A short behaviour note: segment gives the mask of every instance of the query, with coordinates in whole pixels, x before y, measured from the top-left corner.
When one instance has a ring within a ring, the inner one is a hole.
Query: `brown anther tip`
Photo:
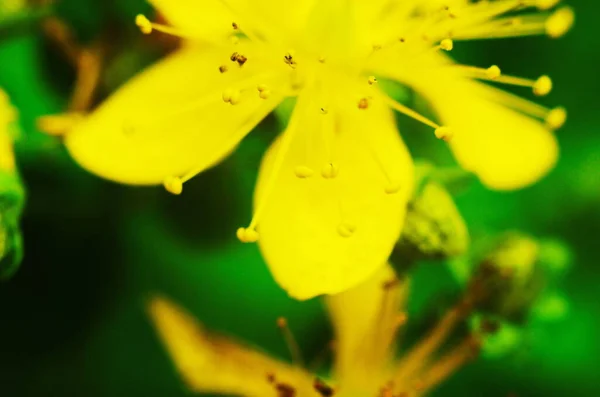
[[[285,328],[287,328],[288,324],[287,319],[284,317],[279,317],[276,322],[277,326],[282,329]]]
[[[359,109],[363,110],[368,109],[369,105],[369,100],[366,98],[362,98],[359,100],[358,107]]]
[[[266,378],[269,383],[274,384],[276,380],[276,377],[274,373],[270,372],[266,374]]]
[[[318,378],[315,378],[313,385],[314,388],[321,396],[326,397],[330,397],[334,395],[334,389],[326,384],[325,383],[325,382]]]
[[[296,396],[296,389],[290,385],[282,383],[275,384],[275,388],[279,395],[279,397],[292,397]]]
[[[219,71],[220,73],[224,73],[228,71],[228,69],[226,65],[223,65],[219,66]]]
[[[238,30],[239,28],[238,24],[236,22],[232,22],[232,27],[234,30]]]

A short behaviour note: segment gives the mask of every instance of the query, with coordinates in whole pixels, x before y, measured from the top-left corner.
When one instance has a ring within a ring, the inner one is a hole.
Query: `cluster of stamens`
[[[528,7],[535,7],[540,10],[548,10],[556,6],[560,0],[505,0],[496,2],[481,2],[467,6],[463,9],[445,6],[429,15],[425,13],[420,16],[424,20],[438,21],[432,26],[433,31],[404,32],[387,43],[372,43],[373,54],[395,50],[397,46],[407,46],[421,41],[417,48],[430,46],[429,51],[452,51],[457,40],[509,37],[543,33],[554,38],[562,36],[573,24],[573,14],[570,8],[561,8],[549,16],[535,15],[527,17],[502,15]],[[436,138],[450,143],[456,132],[449,126],[441,125],[397,101],[376,87],[378,81],[376,76],[367,76],[365,90],[372,89],[368,94],[356,98],[356,106],[363,111],[369,111],[375,101],[381,101],[391,108],[432,128]],[[503,74],[497,64],[484,68],[462,65],[449,65],[463,77],[522,87],[529,87],[536,96],[544,96],[550,93],[553,87],[552,79],[545,75],[533,80]],[[507,106],[536,118],[543,120],[550,129],[560,128],[566,122],[566,110],[561,107],[549,109],[530,101],[498,89],[493,99],[498,100]],[[293,49],[275,57],[289,67],[289,86],[296,90],[292,96],[298,95],[305,82],[297,81],[305,64],[324,64],[326,57],[321,55],[311,61],[297,56]],[[137,15],[136,23],[144,35],[157,31],[181,37],[189,36],[171,27],[150,22],[144,15]],[[245,99],[249,88],[228,88],[222,92],[222,101],[230,105],[236,105]],[[237,235],[242,242],[256,242],[259,237],[256,227],[259,218],[256,214],[248,228],[238,228]],[[232,22],[231,44],[237,47],[242,37],[252,41],[261,39],[242,29],[236,22]],[[191,174],[182,178],[174,176],[165,179],[164,186],[172,194],[181,194],[183,182],[190,180]],[[320,176],[326,179],[335,179],[340,171],[339,165],[330,160],[321,168]],[[318,172],[306,165],[300,164],[292,170],[297,178],[306,180],[314,177]],[[347,238],[355,234],[356,224],[342,219],[337,228],[338,235]],[[255,85],[260,99],[266,100],[273,97],[273,89],[286,91],[278,85],[270,87],[263,83]],[[250,60],[237,48],[229,54],[229,60],[241,68]],[[388,182],[381,193],[396,194],[402,186],[386,175]],[[460,24],[470,18],[481,18],[480,24],[464,25]],[[231,71],[226,63],[216,66],[220,74]],[[329,116],[329,106],[317,107],[324,116]],[[440,31],[446,32],[438,42],[432,44],[432,37],[440,37]],[[272,178],[277,177],[277,172],[273,172]]]

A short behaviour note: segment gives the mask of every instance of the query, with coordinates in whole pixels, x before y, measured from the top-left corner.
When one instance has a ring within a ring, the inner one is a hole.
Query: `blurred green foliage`
[[[331,337],[331,330],[318,300],[300,304],[286,297],[273,281],[255,246],[239,244],[232,231],[250,216],[252,191],[261,154],[279,127],[274,117],[266,120],[227,161],[190,182],[183,197],[172,197],[160,188],[135,188],[113,185],[81,171],[67,156],[58,139],[36,132],[35,118],[64,109],[74,80],[73,68],[34,22],[12,31],[0,41],[0,84],[19,110],[23,137],[17,143],[19,167],[29,196],[21,224],[26,248],[22,267],[11,280],[0,284],[0,396],[167,396],[187,395],[148,322],[143,309],[145,296],[157,290],[173,298],[213,329],[256,344],[285,359],[287,352],[274,324],[278,316],[285,315],[308,357],[321,350]],[[564,277],[561,295],[548,295],[535,312],[544,318],[561,312],[562,321],[547,322],[524,333],[506,326],[490,349],[502,350],[502,346],[520,338],[521,349],[495,360],[479,360],[446,383],[435,396],[506,396],[512,392],[525,396],[600,396],[597,366],[600,349],[598,331],[600,324],[598,246],[600,231],[600,144],[598,104],[600,52],[594,42],[600,3],[592,0],[573,1],[579,17],[574,31],[559,41],[533,38],[461,45],[457,50],[463,60],[483,64],[501,64],[507,72],[534,76],[546,72],[554,78],[556,89],[548,100],[569,108],[570,121],[558,134],[563,154],[556,171],[536,186],[514,193],[491,192],[475,181],[455,188],[455,200],[475,242],[507,230],[518,229],[535,236],[547,236],[561,240],[551,257],[569,254],[560,248],[565,243],[573,254],[573,266]],[[53,10],[73,28],[80,43],[88,43],[107,32],[118,31],[119,40],[109,61],[100,98],[164,51],[142,40],[133,23],[133,15],[150,10],[143,0],[62,0]],[[419,313],[427,302],[458,290],[455,268],[431,261],[416,268],[411,312]],[[439,166],[453,165],[448,149],[415,123],[402,119],[399,124],[414,156],[434,161]]]

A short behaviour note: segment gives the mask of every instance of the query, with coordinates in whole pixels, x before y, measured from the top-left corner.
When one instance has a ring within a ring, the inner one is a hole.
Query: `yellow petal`
[[[457,81],[450,85],[439,87],[423,93],[431,102],[442,123],[450,127],[455,132],[450,145],[457,159],[463,167],[477,174],[484,183],[491,188],[504,190],[519,189],[537,181],[547,174],[555,165],[558,155],[558,147],[555,135],[539,121],[486,99],[478,94],[478,90],[486,89],[479,84]]]
[[[126,84],[66,136],[65,142],[69,151],[78,163],[90,171],[108,179],[123,183],[136,184],[157,184],[171,176],[180,176],[191,171],[199,172],[213,165],[229,153],[250,130],[277,105],[280,96],[274,94],[268,100],[260,99],[255,87],[264,80],[256,76],[260,68],[260,62],[250,62],[242,68],[232,63],[222,51],[186,48],[153,66]],[[247,87],[247,91],[239,96],[239,103],[235,105],[223,102],[223,93]],[[229,62],[230,67],[237,69],[221,74],[218,69],[223,62]]]
[[[401,312],[408,296],[408,280],[398,281],[393,270],[389,265],[381,268],[367,281],[347,291],[326,297],[326,304],[332,320],[336,335],[336,347],[335,378],[345,387],[362,390],[371,385],[380,386],[385,383],[385,379],[377,379],[378,375],[383,377],[385,364],[392,358],[395,349],[391,348],[396,332],[406,319],[406,315]]]
[[[473,172],[488,186],[495,189],[509,190],[521,188],[537,181],[549,172],[555,164],[558,156],[558,145],[555,137],[543,123],[489,99],[495,97],[488,86],[460,76],[450,59],[433,54],[423,58],[422,67],[394,68],[395,62],[384,62],[378,61],[376,67],[381,74],[395,79],[412,87],[428,100],[439,117],[440,124],[449,127],[453,135],[450,141],[455,156],[464,168]]]
[[[150,316],[175,365],[189,387],[195,392],[208,393],[222,393],[256,397],[276,396],[276,385],[268,380],[269,375],[273,375],[276,383],[283,383],[291,386],[298,390],[308,388],[311,383],[310,376],[298,368],[291,367],[270,357],[265,354],[232,341],[209,333],[187,313],[165,298],[157,296],[152,298],[148,306]]]
[[[231,12],[224,4],[224,2],[217,0],[208,0],[199,2],[198,0],[149,0],[150,3],[174,26],[201,38],[211,41],[224,37],[229,34],[233,33],[232,23],[236,20]]]
[[[412,191],[413,169],[410,157],[398,134],[392,114],[380,103],[374,102],[368,110],[360,110],[353,99],[345,99],[331,108],[320,111],[318,102],[300,106],[301,97],[292,118],[299,117],[296,134],[272,184],[269,183],[276,154],[281,141],[274,144],[265,156],[260,172],[255,198],[257,208],[266,208],[258,221],[259,243],[264,256],[277,282],[292,296],[298,299],[307,299],[317,295],[337,293],[360,283],[385,264],[402,227],[407,201]],[[307,92],[307,96],[314,99],[313,93]]]

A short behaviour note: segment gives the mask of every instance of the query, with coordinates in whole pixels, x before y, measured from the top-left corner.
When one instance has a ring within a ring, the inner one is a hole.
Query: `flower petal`
[[[224,2],[217,0],[202,1],[201,3],[197,0],[148,0],[170,23],[186,32],[211,41],[225,36],[232,33],[232,24],[235,20],[231,12],[224,4]]]
[[[408,280],[398,281],[393,269],[389,265],[383,267],[364,283],[339,294],[327,296],[325,300],[336,334],[336,349],[335,378],[346,387],[350,386],[354,389],[363,389],[365,385],[380,385],[386,383],[383,379],[379,381],[373,377],[385,375],[383,369],[388,360],[392,358],[394,351],[391,347],[397,330],[404,317],[400,312],[408,296]]]
[[[490,87],[461,76],[457,69],[452,67],[453,61],[446,57],[433,54],[428,56],[423,56],[422,62],[406,68],[394,68],[395,62],[384,62],[377,60],[375,67],[379,73],[412,87],[429,101],[439,117],[441,124],[450,127],[453,132],[451,147],[457,159],[463,167],[477,174],[484,183],[494,189],[508,190],[521,188],[535,182],[544,176],[555,165],[558,154],[558,145],[555,137],[543,123],[533,118],[511,109],[491,99],[497,97]],[[401,63],[401,58],[393,58]]]
[[[299,117],[298,129],[279,170],[272,170],[281,140],[277,141],[265,155],[259,176],[255,198],[256,208],[266,207],[258,220],[259,245],[276,281],[296,299],[307,299],[320,294],[333,294],[347,289],[366,279],[385,263],[400,233],[413,183],[413,167],[409,154],[400,138],[391,112],[380,103],[374,102],[368,110],[359,110],[356,102],[351,99],[336,103],[339,107],[329,109],[328,114],[322,115],[316,102],[303,106],[301,97],[292,117]],[[396,185],[395,193],[385,194],[390,185]],[[332,170],[339,175],[334,178],[325,178]],[[314,100],[313,92],[304,94]]]
[[[219,65],[227,61],[227,55],[217,50],[200,50],[196,48],[186,48],[153,66],[126,84],[65,137],[66,146],[76,161],[86,169],[105,178],[124,183],[135,184],[157,184],[171,176],[180,176],[191,171],[199,172],[213,165],[233,150],[242,138],[265,116],[277,105],[280,96],[274,94],[267,100],[260,99],[255,89],[258,83],[266,82],[264,75],[258,76],[259,62],[250,62],[242,68],[229,64],[233,70],[226,73],[219,73]],[[223,92],[230,88],[252,88],[242,95],[240,103],[234,106],[223,101]]]
[[[554,134],[539,121],[487,99],[478,93],[487,88],[480,84],[457,80],[450,85],[433,87],[428,91],[422,93],[428,98],[443,124],[451,127],[454,132],[454,136],[451,141],[451,147],[457,159],[464,168],[477,174],[485,185],[495,189],[509,190],[522,188],[539,180],[551,170],[557,161],[558,153],[558,145]]]
[[[210,334],[187,313],[165,298],[157,296],[151,299],[148,306],[150,316],[175,365],[190,388],[196,392],[207,393],[222,393],[256,397],[275,396],[276,383],[282,383],[293,387],[297,390],[310,388],[311,377],[299,368],[293,368],[262,353],[222,337]],[[269,381],[269,375],[276,377],[274,382]]]

